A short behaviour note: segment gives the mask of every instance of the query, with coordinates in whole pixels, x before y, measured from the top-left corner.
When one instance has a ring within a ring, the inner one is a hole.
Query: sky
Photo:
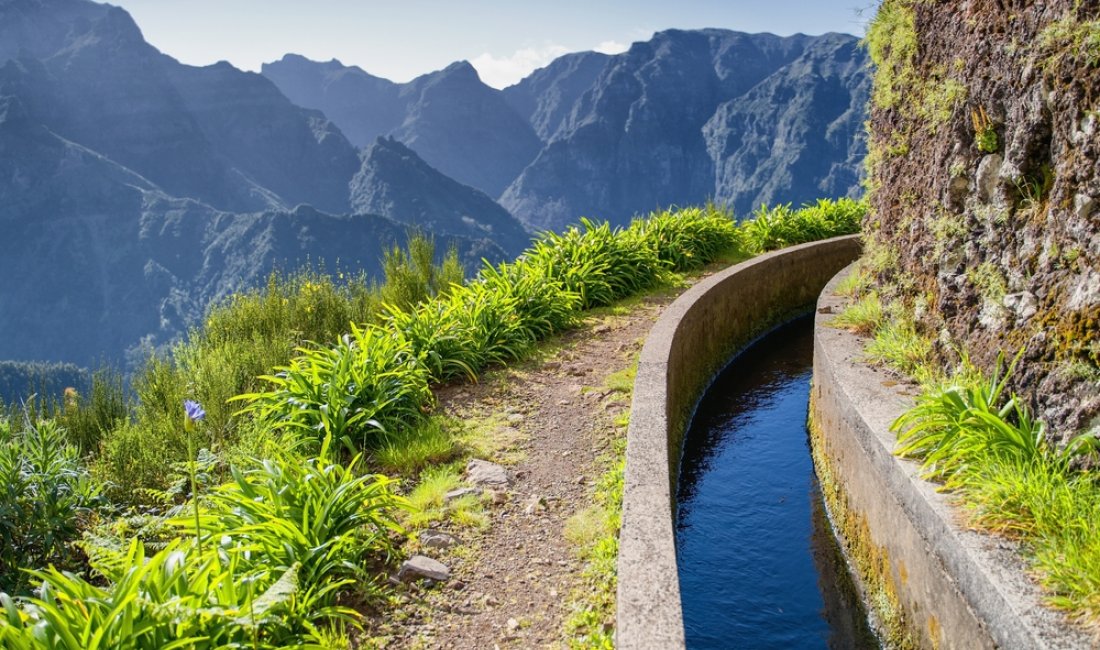
[[[585,50],[617,53],[663,29],[715,27],[750,32],[821,34],[832,31],[861,35],[878,2],[869,0],[563,0],[532,2],[528,0],[310,0],[107,0],[130,11],[151,45],[189,65],[207,65],[224,59],[244,70],[258,71],[261,65],[293,52],[321,62],[335,58],[347,65],[356,65],[373,74],[401,83],[464,58],[473,64],[486,84],[500,88],[511,84],[564,53]]]

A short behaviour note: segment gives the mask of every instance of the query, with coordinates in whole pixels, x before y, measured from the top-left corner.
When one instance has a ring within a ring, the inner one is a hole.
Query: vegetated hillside
[[[1009,386],[1023,392],[1060,441],[1076,430],[1097,426],[1100,404],[1100,151],[1097,122],[1100,81],[1100,6],[1096,1],[976,2],[967,5],[891,0],[883,5],[870,41],[877,68],[871,119],[870,169],[872,212],[864,228],[871,240],[871,263],[892,296],[911,307],[923,332],[937,340],[936,353],[942,361],[953,361],[961,349],[988,372],[1000,352],[1023,355]]]
[[[0,404],[26,404],[32,395],[45,402],[61,398],[67,388],[71,388],[82,394],[87,393],[91,385],[91,373],[86,369],[73,364],[45,363],[32,363],[5,361],[0,361]]]
[[[482,192],[453,180],[427,164],[412,150],[391,137],[379,139],[362,151],[362,167],[351,183],[351,201],[354,212],[384,215],[398,222],[427,229],[438,234],[490,239],[512,256],[518,255],[531,244],[531,236],[515,218]]]
[[[864,153],[863,120],[869,85],[865,54],[853,36],[839,35],[781,37],[713,29],[694,31],[667,30],[617,56],[586,52],[565,55],[501,92],[484,85],[464,61],[406,84],[391,84],[338,62],[316,63],[292,54],[262,69],[296,103],[323,111],[347,133],[358,133],[364,146],[378,134],[391,134],[441,171],[492,196],[531,229],[559,230],[584,215],[621,223],[657,207],[719,199],[743,215],[765,202],[805,202],[820,196],[855,195],[859,190],[859,163]]]
[[[118,361],[142,344],[163,345],[196,323],[208,302],[260,281],[275,266],[294,267],[308,260],[376,273],[384,249],[405,241],[405,232],[415,219],[443,222],[431,209],[446,202],[424,195],[425,209],[398,223],[377,215],[333,216],[349,212],[350,182],[361,166],[357,151],[322,114],[293,105],[268,79],[221,64],[200,68],[183,65],[148,45],[126,11],[84,0],[21,0],[0,3],[0,220],[4,235],[0,244],[0,277],[8,278],[0,297],[0,359],[76,362],[85,366]],[[475,222],[468,239],[445,238],[441,250],[454,241],[472,268],[484,257],[499,262],[507,254],[477,231]],[[465,214],[476,221],[480,214],[471,209]]]

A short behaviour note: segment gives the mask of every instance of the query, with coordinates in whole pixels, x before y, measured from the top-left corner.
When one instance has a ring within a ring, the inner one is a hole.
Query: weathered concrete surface
[[[1025,578],[1025,569],[1010,542],[961,528],[961,515],[949,508],[948,497],[920,478],[918,464],[892,455],[896,439],[888,427],[912,403],[916,388],[891,373],[860,363],[863,341],[853,334],[826,325],[833,317],[826,312],[840,311],[845,303],[831,291],[843,272],[822,292],[816,319],[811,417],[815,464],[834,526],[853,565],[862,573],[857,581],[870,603],[877,604],[880,634],[902,646],[930,648],[1093,648],[1088,637],[1067,625],[1059,614],[1041,606],[1037,587]]]
[[[666,650],[684,647],[684,634],[674,542],[672,493],[676,482],[685,425],[704,389],[733,353],[769,329],[795,315],[809,310],[830,277],[857,257],[861,246],[856,235],[798,246],[767,254],[737,265],[699,283],[667,308],[648,336],[640,358],[634,390],[628,437],[618,571],[616,638],[617,648]]]

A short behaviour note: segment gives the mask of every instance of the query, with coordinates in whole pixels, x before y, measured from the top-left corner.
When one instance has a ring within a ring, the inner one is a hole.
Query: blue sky
[[[402,2],[367,0],[129,0],[111,0],[130,11],[152,45],[186,63],[203,66],[224,59],[245,70],[259,70],[260,64],[293,52],[318,60],[337,59],[395,81],[405,81],[463,58],[472,62],[487,83],[499,87],[512,83],[565,52],[594,49],[615,53],[661,29],[715,27],[754,32],[822,34],[831,30],[861,35],[877,4],[876,0],[557,0],[553,2],[526,2],[522,0],[406,0]]]

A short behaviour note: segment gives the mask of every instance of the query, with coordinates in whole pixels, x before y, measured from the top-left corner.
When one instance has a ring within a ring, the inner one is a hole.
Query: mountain
[[[279,61],[262,65],[262,73],[299,105],[320,110],[331,119],[361,147],[369,146],[379,134],[391,136],[412,148],[430,165],[461,183],[477,188],[492,197],[498,196],[539,152],[542,144],[530,123],[510,106],[501,92],[484,84],[468,62],[461,61],[403,84],[394,84],[370,75],[358,68],[344,66],[335,60],[325,63],[313,62],[296,55],[288,55]]]
[[[36,41],[32,48],[5,48],[0,64],[0,95],[14,95],[53,133],[100,153],[175,195],[195,198],[224,210],[256,210],[292,207],[304,201],[331,211],[347,211],[346,183],[358,167],[357,151],[320,113],[295,106],[265,77],[240,71],[224,63],[201,68],[183,65],[147,44],[133,20],[124,10],[83,0],[10,0],[0,4],[0,41],[18,43]]]
[[[477,188],[494,197],[498,196],[540,151],[541,143],[532,126],[509,106],[501,92],[484,84],[468,61],[453,63],[443,70],[416,78],[402,88],[401,95],[408,100],[405,121],[393,133],[394,137],[411,147],[430,164],[458,181]]]
[[[361,167],[358,151],[322,113],[294,105],[266,77],[240,71],[225,63],[202,67],[185,66],[148,45],[126,11],[84,0],[0,0],[0,228],[0,276],[9,279],[0,295],[0,359],[75,362],[85,366],[118,361],[147,347],[165,345],[200,321],[206,306],[234,291],[258,285],[273,268],[293,269],[311,259],[379,275],[382,251],[405,240],[408,225],[378,215],[350,214],[350,183]],[[454,244],[470,267],[507,258],[501,248],[471,229],[471,237],[437,236],[443,248]]]
[[[367,146],[380,134],[392,136],[443,173],[494,198],[530,230],[559,229],[585,215],[621,223],[657,207],[717,200],[744,216],[761,203],[800,203],[818,198],[859,194],[861,161],[865,151],[863,127],[869,90],[868,59],[855,37],[841,34],[779,36],[708,29],[663,31],[615,56],[586,52],[565,55],[500,92],[482,84],[469,64],[463,61],[405,84],[394,84],[334,61],[319,64],[291,54],[263,67],[263,73],[299,104],[322,111],[346,132],[360,134],[356,144]]]
[[[543,142],[552,141],[560,129],[567,125],[575,103],[594,83],[611,58],[609,55],[590,51],[563,55],[544,67],[536,70],[518,83],[502,90],[504,98],[515,111],[529,121]]]
[[[861,131],[868,89],[866,56],[853,36],[839,35],[782,37],[717,30],[683,31],[670,29],[608,60],[591,85],[574,103],[570,114],[537,157],[499,198],[502,205],[533,229],[558,229],[586,214],[624,224],[632,215],[666,205],[696,203],[712,198],[727,203],[743,216],[761,202],[798,202],[822,196],[852,194],[858,191],[858,171],[864,148]]]
[[[856,191],[866,89],[866,57],[852,36],[782,37],[717,30],[665,31],[615,57],[591,52],[565,55],[504,91],[487,87],[465,61],[399,85],[334,60],[322,64],[292,55],[264,66],[263,74],[246,73],[224,62],[202,67],[185,65],[153,48],[125,10],[87,0],[0,0],[0,277],[10,278],[0,295],[0,359],[73,362],[90,366],[171,341],[198,322],[209,302],[258,283],[273,268],[323,260],[376,274],[382,250],[403,240],[411,226],[437,236],[444,247],[454,244],[472,266],[484,257],[497,262],[522,250],[535,229],[558,229],[584,215],[624,222],[636,213],[675,203],[696,203],[713,197],[743,213],[760,201],[786,202]]]
[[[816,198],[849,195],[860,183],[859,173],[865,152],[865,112],[870,85],[866,57],[854,38],[830,33],[811,42],[799,58],[780,69],[745,94],[721,104],[702,130],[715,173],[715,201],[731,204],[742,215],[760,204],[813,202]]]
[[[406,109],[405,101],[399,96],[401,86],[391,81],[370,75],[357,66],[346,66],[336,59],[324,63],[312,61],[296,54],[288,54],[276,62],[263,64],[261,73],[275,84],[291,101],[300,106],[321,111],[336,124],[356,147],[368,147],[377,137],[391,133],[404,122]]]
[[[392,138],[379,138],[362,152],[362,167],[351,183],[351,203],[354,211],[382,215],[399,222],[440,234],[493,240],[511,256],[516,256],[530,245],[531,237],[517,220],[484,193],[445,176],[422,160],[414,151]]]

